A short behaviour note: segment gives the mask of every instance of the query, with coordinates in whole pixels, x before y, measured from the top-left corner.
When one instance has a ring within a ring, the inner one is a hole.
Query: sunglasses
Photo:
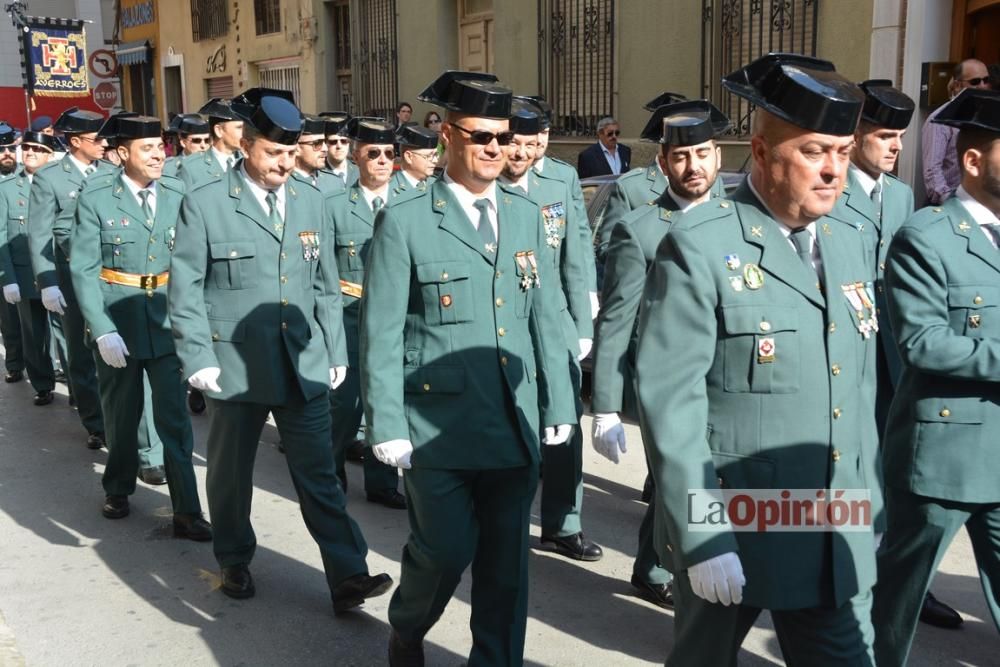
[[[327,139],[328,146],[349,145],[351,139],[343,138],[336,138],[332,139]]]
[[[384,149],[370,148],[365,154],[368,160],[376,160],[383,154],[387,159],[391,161],[395,159],[395,151],[391,148]]]
[[[17,147],[13,145],[8,145],[4,146],[0,146],[0,153],[16,153]]]
[[[436,150],[424,152],[415,151],[411,151],[412,154],[421,158],[428,161],[435,162],[439,160],[439,156]]]
[[[610,130],[605,132],[606,137],[607,136],[618,136],[621,134],[620,130]]]
[[[972,78],[965,80],[958,80],[961,82],[967,83],[971,86],[975,87],[984,84],[989,83],[990,79],[987,75],[987,77],[978,77]]]
[[[499,133],[495,133],[479,130],[470,130],[457,124],[452,124],[452,126],[468,134],[472,143],[479,145],[489,145],[492,141],[496,140],[499,146],[507,146],[512,142],[515,135],[514,131],[508,131]]]
[[[440,118],[432,118],[428,120],[428,124],[438,124],[442,122]]]
[[[191,137],[186,139],[188,142],[194,145],[208,144],[210,141],[210,139],[206,137]]]
[[[323,138],[311,141],[299,141],[297,145],[304,146],[308,146],[315,150],[321,149],[326,142]]]
[[[53,152],[48,148],[43,146],[31,144],[22,144],[22,152],[28,152],[49,153]]]

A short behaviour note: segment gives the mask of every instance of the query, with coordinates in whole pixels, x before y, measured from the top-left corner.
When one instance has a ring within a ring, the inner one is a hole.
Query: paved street
[[[0,388],[0,667],[19,665],[385,665],[388,595],[372,601],[355,614],[334,618],[317,550],[303,525],[273,427],[264,432],[257,460],[254,520],[259,546],[252,568],[259,589],[254,600],[236,602],[218,592],[217,568],[209,546],[171,538],[167,488],[138,485],[129,518],[114,522],[102,518],[100,477],[106,452],[85,449],[85,436],[61,386],[54,405],[33,407],[27,382]],[[671,614],[631,596],[628,582],[639,520],[644,508],[638,498],[645,470],[636,430],[631,429],[631,448],[623,464],[614,466],[587,449],[586,533],[605,547],[605,559],[595,564],[578,564],[537,550],[532,553],[531,597],[525,662],[530,665],[661,665],[671,641]],[[960,609],[967,620],[962,630],[948,632],[921,625],[912,665],[996,665],[1000,644],[985,607],[968,541],[963,533],[953,546],[933,587],[939,597]],[[406,536],[406,515],[365,502],[359,466],[350,465],[350,508],[369,541],[371,571],[387,571],[398,580],[400,551]],[[426,642],[428,665],[460,666],[470,648],[468,576]],[[741,665],[783,665],[766,617],[746,640]],[[204,495],[206,417],[195,417],[197,475]],[[531,534],[538,536],[537,504]]]

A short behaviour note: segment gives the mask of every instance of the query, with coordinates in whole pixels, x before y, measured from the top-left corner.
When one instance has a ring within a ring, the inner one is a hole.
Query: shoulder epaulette
[[[165,188],[183,195],[186,190],[184,182],[179,177],[168,175],[162,175],[158,183]]]
[[[508,184],[497,181],[497,185],[504,193],[514,195],[529,202],[532,201],[522,189]]]
[[[189,193],[199,190],[205,187],[219,182],[223,180],[224,174],[220,173],[208,173],[201,179],[195,182],[187,191]]]
[[[679,224],[688,229],[700,226],[710,222],[733,217],[738,217],[737,203],[726,199],[715,199],[704,203],[680,215],[674,214],[675,224]]]
[[[82,193],[87,193],[111,187],[117,179],[117,174],[113,173],[106,173],[102,174],[97,174],[85,180],[80,191]]]

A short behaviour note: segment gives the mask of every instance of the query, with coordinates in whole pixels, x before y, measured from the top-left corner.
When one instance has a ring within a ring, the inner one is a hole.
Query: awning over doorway
[[[116,47],[115,52],[119,65],[123,66],[127,66],[145,63],[149,61],[149,53],[151,46],[149,40],[139,40],[120,44]]]

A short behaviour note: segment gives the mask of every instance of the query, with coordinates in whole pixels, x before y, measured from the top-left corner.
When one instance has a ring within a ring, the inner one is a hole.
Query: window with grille
[[[359,13],[358,32],[352,59],[359,74],[356,79],[354,114],[372,115],[394,120],[395,107],[398,102],[398,90],[396,38],[396,13],[395,0],[362,0],[356,5]]]
[[[259,82],[262,87],[291,91],[297,106],[299,104],[300,94],[299,64],[290,65],[286,63],[274,64],[262,63],[258,64]]]
[[[206,93],[207,99],[219,98],[228,99],[233,97],[234,93],[234,84],[232,75],[223,77],[217,77],[205,79]]]
[[[538,0],[539,47],[539,79],[542,91],[553,109],[553,134],[595,136],[597,122],[603,117],[613,115],[615,0]]]
[[[223,37],[228,33],[228,8],[226,0],[190,0],[192,24],[192,37],[194,41]]]
[[[281,28],[280,15],[280,0],[254,0],[254,7],[256,31],[257,35],[280,32]]]
[[[335,46],[336,66],[338,73],[350,74],[351,62],[351,40],[350,11],[348,2],[336,3],[332,8],[332,20]]]
[[[702,0],[702,69],[701,84],[704,97],[716,104],[733,121],[733,128],[730,132],[735,138],[748,138],[751,130],[752,104],[722,89],[720,81],[723,76],[770,52],[787,52],[815,56],[818,7],[821,0]]]

